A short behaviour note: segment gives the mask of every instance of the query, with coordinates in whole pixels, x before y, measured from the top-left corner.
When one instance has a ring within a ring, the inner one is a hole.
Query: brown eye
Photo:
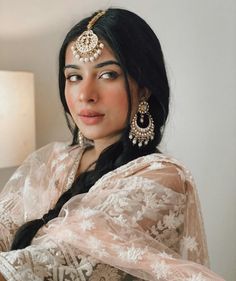
[[[109,71],[109,72],[102,73],[100,76],[100,78],[107,79],[114,79],[118,77],[118,73],[113,71]]]
[[[75,82],[83,79],[82,78],[80,75],[74,74],[73,75],[69,75],[66,77],[66,81],[67,80],[70,82]]]

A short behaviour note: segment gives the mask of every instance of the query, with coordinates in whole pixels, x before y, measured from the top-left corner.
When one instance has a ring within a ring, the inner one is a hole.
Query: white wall
[[[232,0],[195,0],[163,1],[159,0],[139,1],[133,0],[101,1],[86,1],[70,0],[31,1],[21,0],[13,12],[8,7],[13,0],[4,1],[0,0],[0,69],[19,70],[27,70],[35,72],[36,92],[37,148],[53,140],[65,140],[69,138],[58,97],[57,82],[57,57],[60,44],[69,26],[91,11],[112,5],[130,9],[143,16],[156,32],[162,44],[167,66],[172,91],[171,112],[164,141],[162,145],[163,150],[179,159],[189,167],[193,173],[197,184],[204,216],[209,248],[212,269],[223,276],[229,281],[236,281],[236,240],[235,236],[236,226],[236,197],[235,193],[236,181],[235,165],[236,149],[236,92],[236,2]],[[0,182],[5,182],[14,168],[0,170]]]

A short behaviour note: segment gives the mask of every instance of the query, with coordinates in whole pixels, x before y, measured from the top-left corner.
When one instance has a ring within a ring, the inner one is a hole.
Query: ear
[[[150,90],[145,87],[146,88],[143,88],[141,89],[139,95],[140,93],[140,100],[144,100],[147,101],[151,95]]]

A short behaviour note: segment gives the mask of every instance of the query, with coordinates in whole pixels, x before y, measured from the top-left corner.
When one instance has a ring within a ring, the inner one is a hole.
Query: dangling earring
[[[144,144],[145,145],[147,145],[149,141],[154,139],[154,123],[153,119],[151,115],[148,111],[149,110],[149,106],[148,102],[144,100],[145,101],[141,101],[138,107],[138,111],[133,118],[130,125],[131,129],[130,131],[129,138],[135,146],[138,142],[138,146],[140,147]],[[139,127],[138,122],[143,125],[144,121],[144,115],[147,115],[148,123],[149,124],[145,127]],[[140,115],[140,120],[138,120],[138,115]]]
[[[79,129],[78,136],[78,143],[80,147],[83,147],[84,145],[84,137],[80,130]]]

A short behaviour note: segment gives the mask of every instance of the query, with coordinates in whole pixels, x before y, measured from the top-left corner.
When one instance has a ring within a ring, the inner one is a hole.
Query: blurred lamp
[[[35,150],[35,116],[34,93],[34,77],[33,73],[24,72],[0,71],[0,168],[4,168],[8,167],[17,166],[21,164],[28,154]]]

